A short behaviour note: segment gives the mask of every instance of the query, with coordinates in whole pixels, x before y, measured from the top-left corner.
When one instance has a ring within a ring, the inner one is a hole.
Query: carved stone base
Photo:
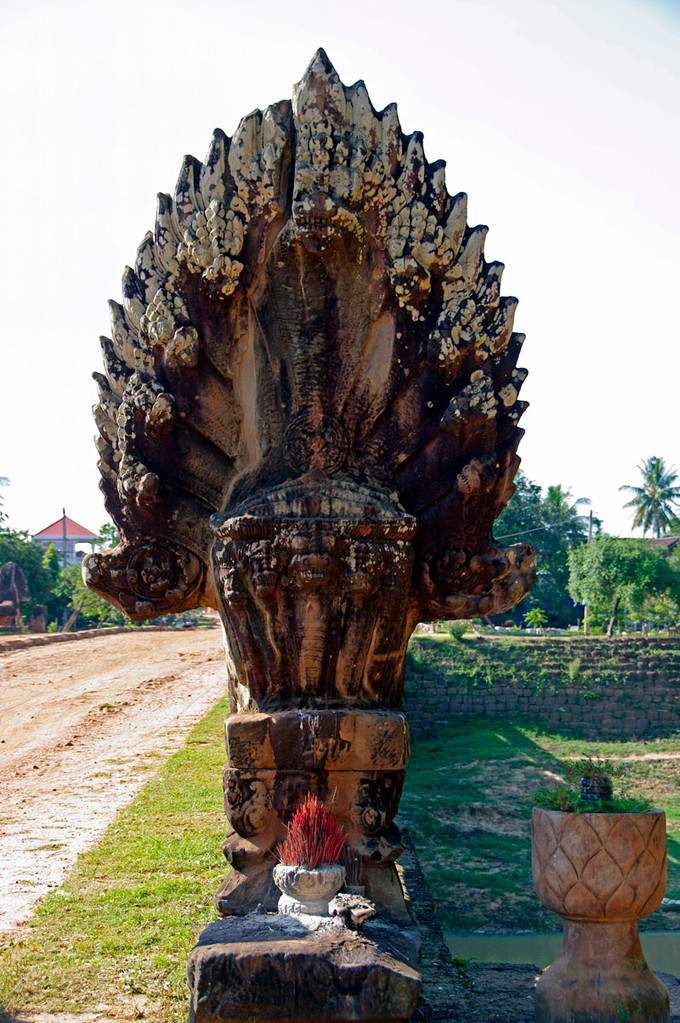
[[[272,872],[277,860],[271,855],[245,863],[240,855],[234,855],[234,846],[239,853],[247,843],[230,830],[223,844],[225,854],[232,864],[232,868],[218,889],[215,900],[217,911],[223,916],[244,915],[256,912],[276,912],[280,894],[272,879]],[[364,866],[364,893],[380,907],[381,913],[391,918],[395,923],[408,924],[410,919],[405,903],[402,889],[394,862],[368,862]],[[402,850],[400,831],[393,824],[390,831],[399,841],[398,849]]]
[[[583,923],[565,920],[563,946],[560,955],[539,979],[536,989],[535,1014],[536,1023],[613,1023],[667,1023],[670,1019],[669,996],[666,987],[649,969],[645,961],[638,934],[637,922],[597,923]]]
[[[228,762],[224,772],[225,809],[231,826],[222,848],[233,869],[217,893],[216,905],[221,915],[244,914],[257,910],[275,911],[278,900],[270,878],[276,861],[273,851],[286,834],[286,827],[308,791],[317,794],[330,808],[347,837],[347,845],[359,856],[366,876],[367,894],[383,913],[405,919],[403,897],[393,864],[404,849],[399,830],[392,822],[398,806],[409,751],[408,726],[401,711],[385,709],[339,708],[314,710],[297,709],[270,713],[246,713],[233,715],[225,722]]]
[[[272,878],[272,862],[267,862],[246,868],[242,871],[233,868],[221,884],[216,894],[215,903],[217,910],[222,916],[243,915],[257,911],[276,912],[280,893],[274,884]]]
[[[191,994],[189,1023],[243,1023],[257,1019],[259,1023],[317,1021],[336,1023],[352,1020],[367,1023],[406,1023],[412,1016],[422,981],[416,967],[421,941],[415,929],[377,922],[367,923],[361,932],[351,931],[335,918],[323,921],[318,918],[252,914],[246,917],[233,917],[215,921],[204,930],[189,957],[188,977]]]
[[[386,860],[397,858],[381,839],[397,811],[409,752],[408,726],[402,712],[394,710],[344,709],[299,709],[270,713],[246,713],[229,716],[225,726],[228,763],[224,773],[225,809],[233,829],[259,847],[271,847],[271,839],[285,836],[285,826],[308,791],[313,791],[332,808],[335,817],[349,832],[352,842],[367,858]]]

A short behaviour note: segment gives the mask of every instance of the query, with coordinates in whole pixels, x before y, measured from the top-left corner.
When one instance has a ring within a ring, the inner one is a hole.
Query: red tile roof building
[[[89,543],[96,539],[97,535],[64,514],[63,516],[34,535],[32,540],[46,548],[52,543],[65,564],[74,564],[80,561],[83,552],[76,552],[76,544]]]

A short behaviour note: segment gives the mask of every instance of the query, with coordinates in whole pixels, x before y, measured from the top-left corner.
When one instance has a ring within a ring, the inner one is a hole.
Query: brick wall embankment
[[[407,665],[404,706],[413,734],[422,734],[441,724],[462,718],[480,716],[508,721],[528,717],[541,724],[589,738],[647,738],[680,731],[680,640],[595,640],[589,641],[524,641],[516,645],[512,663],[499,661],[494,670],[494,640],[480,642],[479,652],[484,664],[483,680],[479,670],[469,664],[469,653],[461,663],[443,663],[440,668]]]

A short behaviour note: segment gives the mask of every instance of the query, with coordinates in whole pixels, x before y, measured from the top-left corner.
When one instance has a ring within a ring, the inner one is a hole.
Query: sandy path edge
[[[189,731],[225,692],[225,669],[220,630],[143,633],[126,629],[123,634],[93,638],[88,643],[33,647],[0,655],[0,858],[0,934],[11,935],[14,928],[29,917],[44,894],[62,883],[80,852],[93,846],[120,810],[129,803],[168,756],[182,745]]]

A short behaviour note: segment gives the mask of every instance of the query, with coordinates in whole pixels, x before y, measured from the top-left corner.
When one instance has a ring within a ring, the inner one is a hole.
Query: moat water
[[[562,943],[562,933],[484,934],[448,932],[444,935],[453,957],[488,962],[519,964],[532,963],[541,969],[547,966],[558,956]],[[644,955],[651,969],[680,976],[680,932],[665,932],[643,931],[640,935]]]

